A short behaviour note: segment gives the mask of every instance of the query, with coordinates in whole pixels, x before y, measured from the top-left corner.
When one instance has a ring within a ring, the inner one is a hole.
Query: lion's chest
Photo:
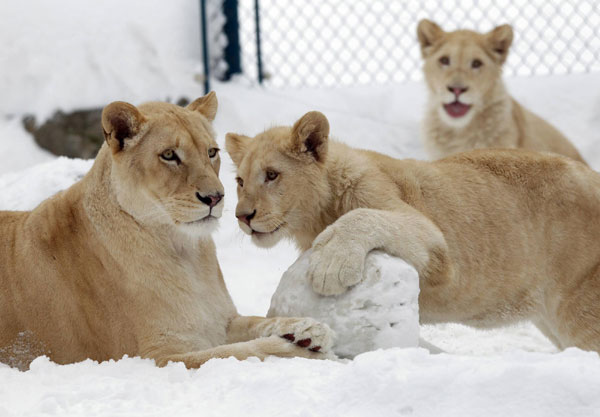
[[[221,277],[216,257],[213,253],[211,256],[200,256],[196,253],[181,256],[171,270],[168,281],[172,287],[160,292],[165,296],[164,303],[165,311],[162,320],[166,321],[165,325],[179,340],[191,345],[192,349],[205,349],[226,343],[226,329],[231,319],[237,314],[230,296]]]

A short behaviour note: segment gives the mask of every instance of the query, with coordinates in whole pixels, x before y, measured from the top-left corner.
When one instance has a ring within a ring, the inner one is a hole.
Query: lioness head
[[[245,233],[251,235],[254,243],[262,247],[271,247],[285,236],[291,237],[304,233],[309,224],[314,223],[310,219],[315,216],[323,202],[327,187],[327,180],[324,174],[324,162],[327,155],[329,124],[324,115],[318,112],[309,112],[296,122],[293,127],[274,127],[252,138],[246,136],[230,133],[226,134],[226,148],[237,168],[238,198],[236,213],[240,226]]]
[[[512,27],[508,25],[501,25],[487,33],[483,34],[468,30],[459,30],[451,32],[446,32],[433,22],[425,19],[418,22],[417,33],[424,62],[425,79],[429,89],[431,103],[438,108],[440,119],[449,125],[458,127],[465,126],[477,111],[479,111],[494,93],[494,89],[500,81],[502,66],[506,59],[513,37]]]
[[[102,124],[106,141],[112,154],[111,181],[121,208],[141,223],[151,225],[162,224],[172,225],[182,232],[193,236],[212,231],[222,213],[224,189],[218,177],[220,165],[219,150],[211,124],[216,114],[217,106],[216,95],[212,92],[183,108],[172,104],[155,102],[143,104],[137,107],[124,102],[114,102],[105,107],[102,114]]]

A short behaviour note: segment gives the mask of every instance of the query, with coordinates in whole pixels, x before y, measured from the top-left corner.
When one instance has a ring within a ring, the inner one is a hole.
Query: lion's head
[[[212,92],[183,108],[172,104],[156,102],[148,103],[136,107],[124,102],[114,102],[105,107],[102,114],[102,124],[107,143],[112,155],[111,180],[120,206],[140,223],[152,225],[161,224],[172,225],[182,232],[194,236],[213,231],[222,212],[224,189],[218,177],[220,165],[219,150],[211,124],[216,114],[217,106],[216,95]]]
[[[246,136],[230,133],[226,134],[226,148],[237,168],[238,196],[236,216],[243,231],[251,236],[254,243],[262,247],[271,247],[283,237],[297,237],[307,232],[314,224],[313,217],[318,215],[321,206],[326,199],[327,181],[324,164],[327,153],[329,124],[324,115],[318,112],[309,112],[296,122],[293,127],[274,127],[252,138]]]
[[[483,34],[468,30],[459,30],[451,32],[446,32],[433,22],[425,19],[418,22],[417,33],[423,58],[425,79],[430,93],[430,103],[437,108],[440,119],[450,126],[461,127],[467,125],[472,118],[494,95],[494,89],[501,83],[500,79],[502,66],[506,59],[513,37],[512,27],[508,25],[501,25],[487,33]]]

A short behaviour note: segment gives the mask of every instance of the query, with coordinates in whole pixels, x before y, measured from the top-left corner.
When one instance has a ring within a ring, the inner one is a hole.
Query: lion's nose
[[[215,206],[222,200],[223,196],[223,194],[219,193],[212,195],[203,196],[199,194],[201,193],[196,192],[196,197],[203,203],[207,205],[211,208]]]
[[[250,226],[250,222],[254,217],[256,215],[256,211],[255,209],[252,213],[248,214],[236,214],[236,217],[241,221],[249,226]]]
[[[451,92],[458,98],[460,95],[468,90],[468,87],[456,86],[448,86],[447,89]]]

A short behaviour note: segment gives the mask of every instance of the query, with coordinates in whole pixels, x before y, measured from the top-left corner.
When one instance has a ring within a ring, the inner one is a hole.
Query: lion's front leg
[[[429,219],[413,208],[405,204],[395,211],[360,208],[347,213],[320,233],[313,243],[309,271],[309,278],[315,291],[324,295],[334,295],[343,293],[350,287],[362,281],[366,255],[372,250],[379,249],[401,258],[416,268],[422,278],[435,269],[430,263],[438,261],[440,253],[447,254],[447,247],[442,233]]]
[[[211,349],[181,353],[159,353],[155,355],[147,355],[145,356],[154,359],[158,366],[164,366],[171,362],[183,362],[187,368],[198,368],[210,359],[234,357],[241,361],[251,357],[256,357],[263,360],[269,356],[273,356],[289,358],[294,357],[300,357],[314,359],[327,359],[328,357],[320,352],[316,352],[298,345],[278,336],[272,336],[270,337],[264,337],[248,341],[218,346]]]

